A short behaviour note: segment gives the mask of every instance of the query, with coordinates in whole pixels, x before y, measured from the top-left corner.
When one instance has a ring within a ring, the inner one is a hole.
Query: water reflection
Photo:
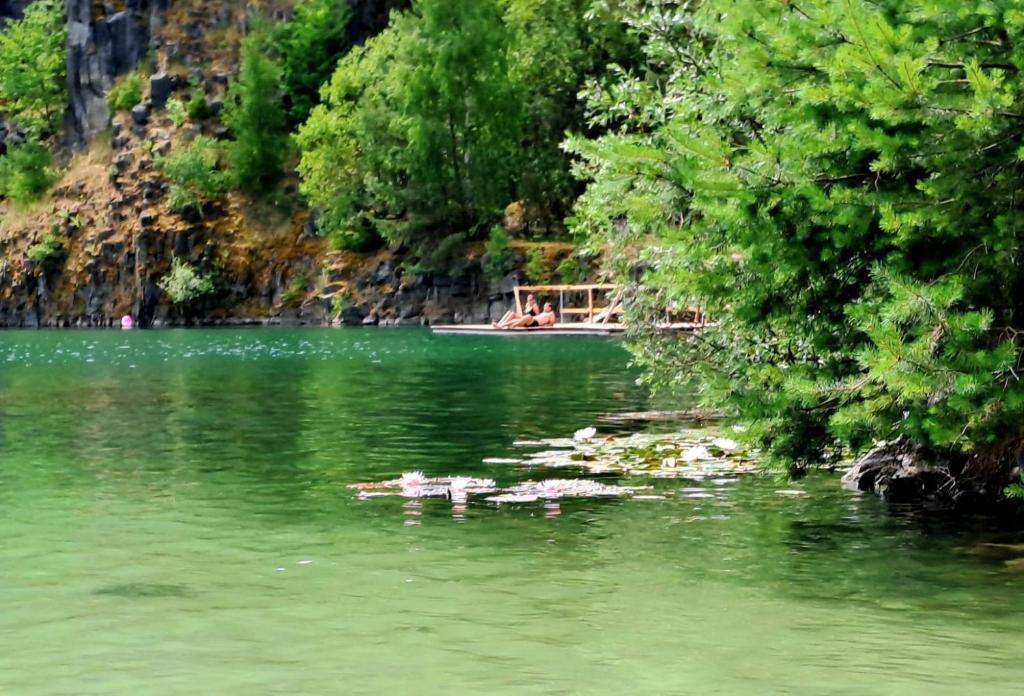
[[[893,514],[874,497],[847,495],[828,476],[812,476],[792,486],[754,477],[732,482],[657,481],[642,499],[548,499],[525,505],[484,505],[454,489],[450,498],[402,497],[360,500],[345,485],[422,469],[427,476],[488,476],[507,483],[551,474],[510,465],[513,441],[563,434],[595,423],[595,414],[656,408],[635,385],[621,348],[606,341],[504,341],[455,337],[443,341],[419,331],[231,331],[184,332],[9,332],[0,337],[0,502],[4,512],[0,550],[0,634],[11,637],[0,652],[0,692],[16,694],[184,693],[201,683],[208,693],[264,693],[269,683],[293,693],[332,693],[341,688],[370,693],[431,692],[435,683],[457,693],[795,693],[965,694],[1015,694],[1020,682],[1018,616],[1024,602],[1014,564],[1021,535],[962,526],[949,528]]]

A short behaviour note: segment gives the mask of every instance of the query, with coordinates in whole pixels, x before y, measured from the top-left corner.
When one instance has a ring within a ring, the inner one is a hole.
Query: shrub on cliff
[[[212,280],[198,271],[190,264],[175,257],[170,271],[158,281],[158,285],[175,304],[183,304],[199,298],[212,292],[214,288]]]
[[[481,262],[485,275],[491,283],[498,284],[511,269],[512,263],[512,255],[509,246],[509,239],[504,229],[499,225],[494,225],[491,230]]]
[[[45,235],[28,249],[27,254],[30,260],[37,264],[41,264],[50,259],[60,258],[65,252],[64,243],[58,229],[53,229]]]
[[[200,136],[181,147],[174,149],[168,155],[156,158],[156,166],[172,183],[169,198],[169,206],[178,213],[192,207],[199,207],[204,200],[211,200],[224,192],[228,182],[228,176],[218,169],[219,147],[217,142],[205,136]]]
[[[48,148],[37,142],[30,141],[22,144],[9,146],[6,154],[0,158],[0,195],[19,205],[25,205],[39,198],[54,180],[55,173],[50,166],[51,158]]]
[[[612,243],[624,272],[630,247],[646,246],[643,285],[631,304],[632,319],[654,321],[669,308],[701,300],[717,327],[695,336],[668,337],[640,331],[635,337],[640,357],[666,382],[697,380],[706,399],[740,417],[776,461],[801,465],[877,440],[901,437],[926,447],[991,456],[1018,443],[1024,431],[1024,274],[1022,241],[1020,122],[1024,117],[1024,82],[1018,46],[1024,41],[1024,16],[1018,8],[965,0],[888,0],[842,3],[814,0],[797,3],[706,0],[695,11],[674,3],[653,3],[631,23],[644,45],[651,69],[628,75],[601,93],[617,98],[592,102],[594,119],[616,120],[615,114],[648,114],[622,123],[622,132],[593,141],[573,141],[590,184],[578,208],[577,225],[597,245]]]
[[[128,111],[141,102],[142,96],[142,79],[138,73],[130,73],[122,78],[107,91],[107,103],[110,110],[114,112]]]
[[[227,159],[230,173],[236,186],[251,192],[263,192],[282,177],[284,162],[288,147],[282,98],[283,92],[280,69],[269,56],[266,34],[260,23],[242,42],[238,77],[230,85],[226,96],[223,121],[230,129],[235,139],[227,146]]]

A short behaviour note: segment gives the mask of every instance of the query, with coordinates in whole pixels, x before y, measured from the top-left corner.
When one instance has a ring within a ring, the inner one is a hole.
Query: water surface
[[[1024,681],[1024,575],[1011,573],[1014,550],[981,544],[1024,542],[965,524],[941,526],[887,510],[874,498],[846,494],[825,474],[792,485],[758,477],[723,486],[680,481],[656,483],[663,493],[703,484],[716,497],[564,502],[555,516],[541,504],[456,510],[446,500],[356,499],[346,483],[392,477],[405,470],[491,476],[507,483],[530,475],[513,467],[481,464],[482,458],[509,456],[515,439],[565,435],[605,414],[650,408],[621,347],[605,339],[438,337],[417,330],[306,330],[118,332],[5,332],[0,342],[0,694],[810,694],[1018,694]]]

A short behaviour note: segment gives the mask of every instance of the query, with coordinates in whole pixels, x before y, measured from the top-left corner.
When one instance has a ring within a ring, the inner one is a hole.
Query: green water
[[[417,330],[222,330],[147,332],[9,332],[0,334],[0,694],[1019,694],[1024,687],[1024,575],[1011,573],[1006,551],[981,542],[1022,543],[1021,535],[994,535],[979,524],[942,525],[839,490],[835,479],[823,475],[793,484],[757,478],[707,489],[716,497],[563,502],[558,510],[535,505],[454,509],[447,500],[355,499],[347,483],[393,477],[404,470],[493,476],[505,482],[528,476],[507,465],[483,465],[481,458],[510,456],[514,439],[566,435],[606,414],[651,407],[618,345],[600,339],[435,337]],[[674,480],[657,484],[668,492],[696,484]]]

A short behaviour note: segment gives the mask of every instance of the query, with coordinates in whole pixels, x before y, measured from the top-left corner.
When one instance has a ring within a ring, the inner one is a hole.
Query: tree
[[[1024,388],[1021,384],[1024,285],[1019,234],[1024,84],[1018,46],[1024,31],[1024,12],[987,3],[944,0],[770,3],[748,0],[706,0],[702,3],[655,2],[676,17],[682,43],[664,43],[665,74],[686,76],[667,83],[649,80],[631,92],[629,75],[617,101],[592,102],[609,123],[643,105],[657,118],[622,123],[621,132],[571,143],[590,185],[577,210],[578,228],[595,243],[649,249],[639,255],[647,269],[633,311],[649,317],[698,298],[719,326],[695,336],[667,340],[645,331],[635,336],[638,352],[664,381],[696,380],[705,398],[744,420],[775,461],[799,467],[879,439],[904,438],[913,443],[966,456],[970,452],[1007,466],[1024,432]],[[654,12],[646,12],[635,22],[650,55],[658,42]]]
[[[21,20],[8,22],[0,33],[0,112],[6,112],[13,120],[16,126],[33,138],[45,138],[52,134],[58,126],[66,95],[64,46],[66,34],[64,19],[63,3],[56,0],[37,0],[27,7]]]
[[[224,110],[224,122],[232,131],[234,138],[227,151],[227,158],[231,174],[240,188],[254,192],[264,191],[281,177],[287,150],[285,115],[282,102],[281,70],[268,55],[267,32],[258,21],[255,27],[241,42],[239,76],[229,85]]]
[[[274,32],[274,43],[280,55],[281,72],[289,125],[294,125],[304,122],[312,109],[319,101],[319,92],[322,85],[328,81],[335,68],[338,58],[351,46],[347,37],[347,29],[352,13],[348,0],[300,0],[295,5],[292,19],[280,25]]]
[[[27,8],[21,20],[7,22],[0,33],[0,117],[4,117],[18,134],[18,139],[9,139],[6,154],[0,156],[0,194],[19,204],[26,204],[42,195],[53,180],[50,153],[44,141],[56,132],[65,98],[64,57],[64,42],[66,34],[63,18],[63,4],[53,0],[38,0]]]
[[[325,100],[299,130],[297,140],[302,150],[303,193],[323,211],[322,226],[343,240],[364,239],[369,232],[390,239],[413,239],[427,231],[443,232],[470,228],[494,219],[516,191],[522,128],[521,99],[508,73],[507,52],[509,37],[495,0],[421,0],[407,13],[395,13],[389,28],[343,58],[323,95]]]

